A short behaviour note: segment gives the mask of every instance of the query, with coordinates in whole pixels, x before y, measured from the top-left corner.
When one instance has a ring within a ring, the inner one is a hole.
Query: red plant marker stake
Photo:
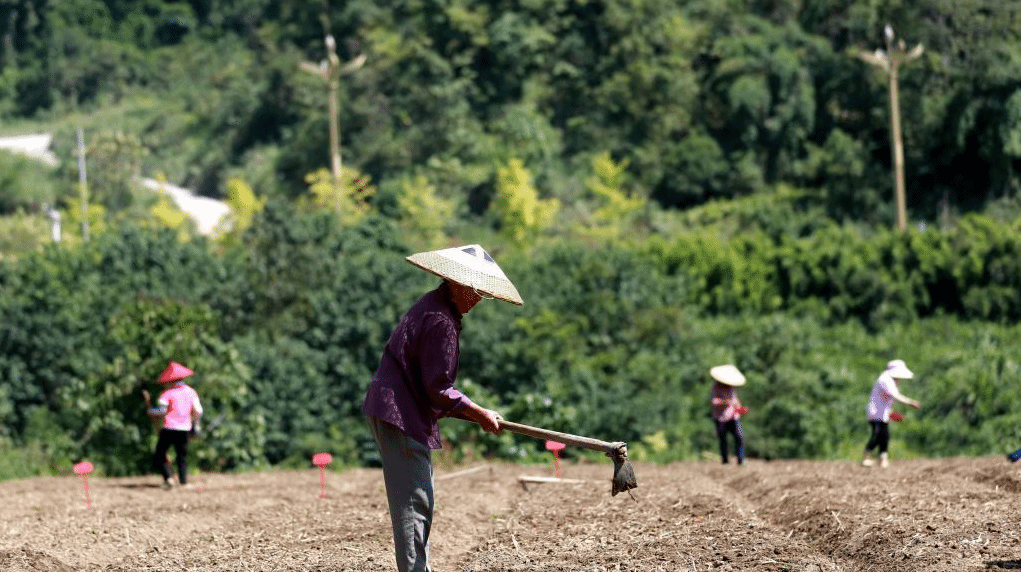
[[[84,461],[75,464],[73,468],[74,473],[82,476],[86,502],[88,507],[91,503],[90,502],[88,482],[88,474],[92,472],[94,468],[92,462]]]
[[[559,463],[559,451],[565,448],[566,444],[550,440],[546,440],[545,445],[546,449],[552,452],[554,456],[555,474],[557,478],[561,478],[561,471]]]
[[[325,497],[325,476],[324,467],[332,461],[332,456],[330,453],[322,452],[313,455],[312,459],[312,463],[319,468],[321,489],[319,497],[321,498]]]

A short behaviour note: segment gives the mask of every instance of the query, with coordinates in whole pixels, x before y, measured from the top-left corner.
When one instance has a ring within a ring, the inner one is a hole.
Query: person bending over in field
[[[741,415],[747,411],[742,405],[735,388],[744,385],[745,377],[734,365],[721,365],[713,367],[710,371],[710,376],[715,380],[711,391],[710,398],[713,418],[719,443],[719,448],[723,465],[729,463],[727,435],[732,433],[735,443],[735,451],[738,465],[743,464],[745,458],[744,435],[743,427],[741,423]]]
[[[864,449],[862,465],[866,467],[873,467],[872,451],[878,447],[881,468],[886,468],[888,464],[889,424],[893,402],[897,401],[914,408],[920,408],[920,403],[901,394],[898,388],[899,382],[904,379],[911,379],[915,376],[906,366],[904,360],[893,360],[888,363],[887,368],[878,378],[874,384],[866,410],[871,430],[871,435]]]
[[[428,544],[434,508],[432,450],[441,448],[437,419],[455,415],[475,421],[488,433],[499,433],[501,416],[496,412],[479,406],[454,387],[459,365],[459,342],[462,318],[484,297],[496,298],[518,305],[523,303],[514,286],[487,252],[479,244],[410,255],[407,261],[444,279],[437,288],[425,294],[410,308],[390,335],[364,401],[363,409],[379,450],[393,533],[397,567],[402,572],[428,572]]]
[[[184,379],[192,375],[193,371],[175,362],[171,362],[158,378],[160,384],[172,384],[169,388],[162,392],[153,407],[148,391],[142,392],[150,417],[161,426],[152,463],[154,469],[160,472],[163,477],[163,489],[168,490],[174,486],[167,453],[172,445],[175,451],[179,485],[187,486],[187,450],[191,433],[198,430],[198,421],[203,412],[197,392],[185,383]]]

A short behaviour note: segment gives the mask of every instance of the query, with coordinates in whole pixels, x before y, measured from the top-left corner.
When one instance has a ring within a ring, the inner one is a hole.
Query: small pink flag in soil
[[[86,461],[76,463],[73,467],[74,473],[82,476],[86,503],[90,507],[90,501],[88,481],[88,476],[94,469],[93,463]]]
[[[557,478],[561,478],[561,471],[559,463],[559,451],[565,448],[565,444],[556,441],[548,440],[545,443],[545,448],[553,453],[555,469],[555,474]]]
[[[320,478],[320,498],[325,497],[325,476],[324,467],[332,462],[332,454],[325,452],[322,452],[312,455],[312,464],[319,468]]]

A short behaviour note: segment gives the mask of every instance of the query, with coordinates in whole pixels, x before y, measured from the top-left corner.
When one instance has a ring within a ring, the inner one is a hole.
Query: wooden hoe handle
[[[613,443],[585,437],[534,427],[501,419],[498,423],[501,429],[524,435],[547,440],[551,440],[571,445],[604,452],[611,455],[622,447],[626,447],[626,443],[620,442]]]

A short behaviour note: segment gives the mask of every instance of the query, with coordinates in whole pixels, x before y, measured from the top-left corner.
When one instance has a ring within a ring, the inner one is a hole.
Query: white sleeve
[[[887,377],[884,381],[884,391],[896,400],[897,398],[903,399],[904,397],[900,392],[897,384],[892,377]]]

